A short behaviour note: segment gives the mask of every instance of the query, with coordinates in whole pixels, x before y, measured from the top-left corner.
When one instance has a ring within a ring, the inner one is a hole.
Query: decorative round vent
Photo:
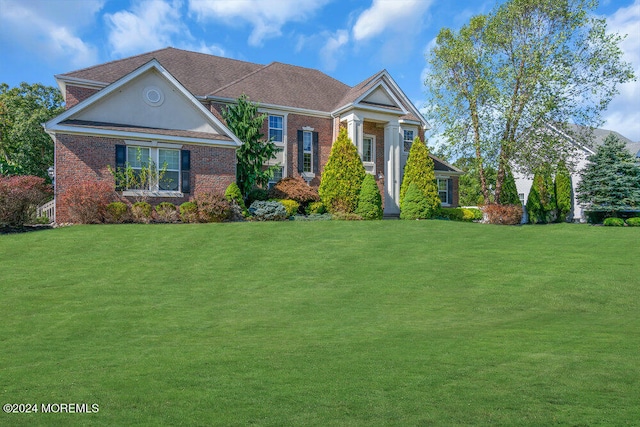
[[[143,100],[149,105],[155,107],[161,106],[164,100],[164,95],[162,91],[158,88],[154,86],[151,86],[144,89],[143,94]]]

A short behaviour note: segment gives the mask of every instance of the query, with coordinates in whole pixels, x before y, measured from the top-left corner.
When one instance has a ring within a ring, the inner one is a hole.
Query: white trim
[[[159,73],[166,79],[184,96],[190,101],[196,109],[200,112],[214,125],[213,127],[221,130],[224,134],[232,139],[231,145],[241,146],[242,142],[208,109],[195,97],[156,60],[152,59],[147,63],[128,74],[69,109],[58,116],[45,123],[45,130],[68,130],[67,126],[61,126],[60,123],[66,120],[111,94],[117,91],[123,86],[150,70],[153,69]],[[204,139],[197,139],[204,142]]]
[[[324,118],[331,118],[332,116],[331,112],[322,111],[309,109],[273,104],[259,103],[259,112],[273,111],[273,114],[287,114],[291,113]],[[226,105],[237,104],[237,98],[227,98],[207,96],[199,96],[198,99],[206,101],[225,104]],[[278,110],[278,113],[274,112]]]
[[[362,152],[361,156],[363,164],[365,167],[366,172],[371,174],[375,176],[376,174],[376,136],[369,134],[363,134]],[[371,139],[372,143],[371,153],[372,161],[364,161],[364,139]]]
[[[166,191],[144,190],[125,190],[121,192],[123,196],[140,197],[142,196],[160,198],[177,198],[184,197],[184,193],[177,191]]]
[[[164,143],[156,141],[150,141],[128,140],[124,140],[125,145],[130,145],[155,148],[182,149],[183,144],[178,144]]]

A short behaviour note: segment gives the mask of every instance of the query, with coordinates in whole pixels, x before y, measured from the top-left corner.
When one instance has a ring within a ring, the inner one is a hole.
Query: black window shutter
[[[115,155],[116,177],[116,190],[119,191],[125,189],[125,184],[120,178],[122,178],[126,167],[126,145],[115,145]]]
[[[303,131],[298,129],[297,134],[298,156],[298,165],[297,169],[299,173],[303,173]]]
[[[448,200],[447,200],[449,204],[453,204],[453,179],[449,178],[447,183],[448,193]]]
[[[190,150],[181,150],[181,193],[190,193]]]
[[[312,172],[316,174],[320,173],[319,172],[319,137],[318,132],[313,132],[313,167]]]

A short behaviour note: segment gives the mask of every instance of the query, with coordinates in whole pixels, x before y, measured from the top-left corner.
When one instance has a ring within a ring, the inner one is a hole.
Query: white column
[[[363,123],[361,118],[354,113],[347,115],[347,129],[349,137],[357,148],[359,154],[362,155],[363,133]]]
[[[385,143],[384,141],[385,159],[385,203],[384,214],[400,214],[399,200],[401,177],[401,150],[399,134],[399,124],[397,120],[388,122],[384,129]]]

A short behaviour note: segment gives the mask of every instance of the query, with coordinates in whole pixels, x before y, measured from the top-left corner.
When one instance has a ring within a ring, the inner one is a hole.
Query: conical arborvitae
[[[400,218],[409,220],[422,219],[430,219],[433,215],[433,210],[422,191],[418,187],[415,183],[411,183],[402,201],[401,208]]]
[[[333,144],[329,158],[322,174],[321,182],[318,191],[321,198],[326,207],[331,213],[340,212],[352,213],[356,210],[358,203],[358,198],[360,191],[366,172],[356,148],[348,136],[346,129],[342,128],[337,139]]]
[[[505,205],[522,205],[519,197],[514,177],[509,167],[507,167],[505,172],[505,176],[500,196],[500,204]]]
[[[558,165],[554,182],[558,219],[559,222],[567,221],[567,216],[570,212],[572,207],[572,188],[571,177],[565,163],[561,161]]]
[[[545,224],[551,222],[555,219],[555,214],[556,204],[553,184],[549,167],[545,167],[535,172],[533,183],[528,197],[526,206],[529,217],[529,222],[535,224],[540,223]]]
[[[367,174],[364,179],[360,192],[357,210],[354,212],[366,220],[373,220],[382,219],[383,215],[382,205],[382,201],[378,186],[373,175]]]
[[[406,165],[404,170],[404,174],[400,190],[400,206],[402,211],[404,198],[412,183],[422,192],[426,201],[428,208],[428,218],[434,217],[439,211],[441,202],[438,194],[433,161],[429,155],[429,151],[426,145],[420,139],[416,137],[413,142]]]

